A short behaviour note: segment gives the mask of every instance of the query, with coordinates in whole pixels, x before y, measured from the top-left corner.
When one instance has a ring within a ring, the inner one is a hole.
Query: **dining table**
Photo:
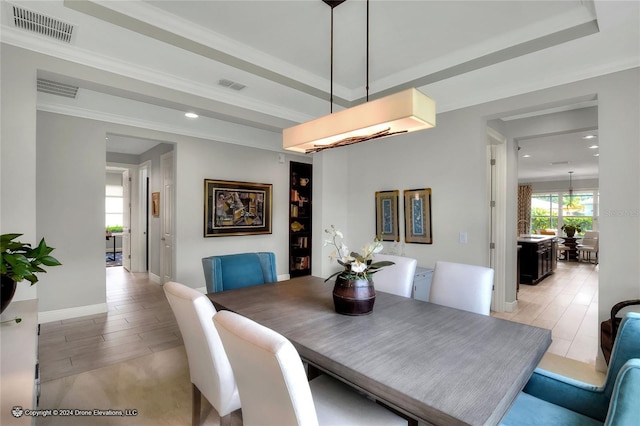
[[[207,294],[217,310],[226,309],[247,317],[281,334],[293,343],[303,361],[315,368],[340,380],[411,420],[436,425],[464,424],[479,425],[499,424],[535,369],[551,342],[550,330],[377,291],[373,310],[369,315],[355,316],[342,315],[335,312],[332,295],[334,282],[310,275],[279,282]]]

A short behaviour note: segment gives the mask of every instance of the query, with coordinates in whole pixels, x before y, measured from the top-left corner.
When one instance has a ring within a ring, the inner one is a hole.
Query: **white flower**
[[[367,270],[367,266],[366,263],[363,263],[357,260],[356,260],[352,263],[351,264],[351,271],[357,273],[361,273]]]
[[[327,279],[327,280],[337,275],[350,279],[360,279],[364,278],[369,279],[370,275],[374,273],[382,267],[391,265],[393,262],[384,261],[371,263],[373,254],[381,252],[383,248],[382,242],[376,239],[371,243],[367,244],[363,249],[362,254],[358,253],[351,253],[346,244],[342,241],[343,237],[343,233],[331,225],[330,228],[325,229],[324,232],[330,235],[330,239],[324,240],[323,246],[332,245],[335,249],[329,256],[330,261],[337,259],[342,266],[344,266],[344,270],[336,272]]]
[[[338,248],[338,254],[340,258],[343,262],[346,262],[350,260],[350,252],[348,248],[344,243],[340,243],[340,246],[336,248]]]

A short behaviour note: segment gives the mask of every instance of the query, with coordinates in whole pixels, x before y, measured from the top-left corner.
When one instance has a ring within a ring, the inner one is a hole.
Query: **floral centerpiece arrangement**
[[[329,255],[331,260],[335,259],[344,268],[328,277],[325,282],[332,278],[336,277],[333,293],[334,308],[337,313],[347,315],[366,315],[372,312],[376,297],[376,293],[373,284],[372,275],[383,267],[393,265],[392,261],[383,261],[373,262],[373,255],[380,252],[383,247],[379,239],[374,239],[373,243],[366,244],[361,253],[351,252],[343,241],[343,234],[332,226],[324,231],[332,238],[324,241],[324,246],[331,245],[336,249]]]
[[[378,271],[383,267],[393,265],[395,262],[385,261],[372,262],[374,254],[382,251],[383,247],[382,242],[377,238],[371,243],[365,245],[360,253],[350,251],[343,241],[344,237],[341,231],[337,230],[332,224],[331,228],[325,229],[325,233],[330,235],[331,239],[325,240],[323,246],[331,245],[336,248],[329,256],[331,261],[336,260],[344,269],[333,274],[326,279],[325,282],[336,276],[349,281],[353,280],[364,279],[369,280],[374,273]]]

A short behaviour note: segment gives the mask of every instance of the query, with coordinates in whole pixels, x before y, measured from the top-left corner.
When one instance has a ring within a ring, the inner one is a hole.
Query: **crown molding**
[[[208,140],[214,140],[220,142],[250,147],[279,152],[283,152],[280,139],[271,144],[267,145],[258,143],[255,138],[242,139],[210,131],[195,131],[191,128],[187,128],[169,124],[147,120],[137,119],[122,115],[72,106],[39,101],[36,106],[38,111],[47,112],[104,122],[121,125],[139,128]]]

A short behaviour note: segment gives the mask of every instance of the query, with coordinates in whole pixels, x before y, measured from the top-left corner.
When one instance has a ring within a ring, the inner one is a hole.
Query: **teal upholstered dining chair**
[[[277,281],[277,277],[275,263],[275,255],[271,252],[256,252],[254,253],[244,253],[206,257],[202,259],[203,268],[206,282],[207,292],[218,292],[226,290],[269,283]]]
[[[548,425],[552,424],[579,425],[628,425],[637,424],[640,419],[640,405],[638,401],[640,393],[640,313],[628,313],[621,323],[612,353],[611,360],[604,385],[597,387],[546,371],[537,369],[504,418],[502,425]]]

